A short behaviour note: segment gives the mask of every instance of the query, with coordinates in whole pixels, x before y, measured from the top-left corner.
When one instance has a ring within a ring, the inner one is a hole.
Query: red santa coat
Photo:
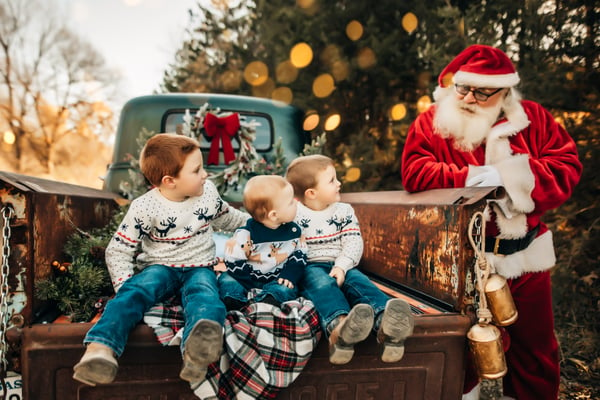
[[[545,212],[559,206],[569,198],[580,177],[582,168],[574,141],[561,125],[556,122],[551,114],[539,104],[523,100],[515,118],[514,113],[496,123],[484,143],[470,152],[458,150],[453,145],[454,140],[434,133],[433,122],[435,106],[419,116],[410,127],[402,158],[402,181],[406,190],[410,192],[441,188],[462,188],[469,176],[477,173],[477,166],[492,165],[497,168],[503,180],[507,195],[504,204],[505,213],[497,204],[492,204],[492,223],[488,223],[486,235],[508,239],[520,238],[539,224],[539,231],[535,240],[525,250],[506,256],[497,256],[491,253],[485,255],[498,272],[508,278],[515,278],[527,272],[545,271],[556,264],[551,232],[540,219]]]

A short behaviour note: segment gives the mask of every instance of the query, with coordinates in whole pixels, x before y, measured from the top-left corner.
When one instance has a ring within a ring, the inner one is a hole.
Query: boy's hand
[[[336,281],[338,286],[341,287],[343,284],[345,280],[345,272],[342,268],[334,266],[331,270],[329,274],[331,277],[335,278]]]
[[[278,280],[278,284],[285,286],[291,289],[295,288],[294,287],[294,284],[290,281],[288,280],[283,278],[279,278]]]

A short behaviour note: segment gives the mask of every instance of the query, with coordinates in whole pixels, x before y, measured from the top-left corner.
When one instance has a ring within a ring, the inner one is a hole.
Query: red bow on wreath
[[[212,164],[217,165],[219,164],[219,152],[221,147],[223,149],[225,165],[227,165],[236,158],[232,147],[231,138],[236,134],[240,127],[239,117],[237,113],[222,118],[208,112],[204,120],[204,128],[208,137],[212,138],[212,139],[207,162],[208,165]]]

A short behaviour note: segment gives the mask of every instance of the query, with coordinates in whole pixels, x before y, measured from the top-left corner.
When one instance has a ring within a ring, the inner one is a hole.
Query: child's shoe
[[[381,357],[383,362],[396,362],[402,359],[404,352],[404,343],[406,338],[412,335],[414,327],[414,319],[409,304],[405,301],[399,298],[388,299],[377,335],[378,342],[383,344],[383,349]]]
[[[180,378],[189,382],[199,382],[205,379],[208,365],[219,360],[222,351],[223,343],[223,329],[221,325],[214,321],[208,320],[200,320],[192,328],[184,346],[183,362],[183,366],[180,372]]]
[[[351,309],[347,316],[343,317],[336,327],[333,330],[329,338],[329,361],[333,364],[346,364],[352,359],[354,352],[354,344],[365,340],[368,336],[373,326],[374,318],[374,313],[372,307],[366,304],[358,304]]]
[[[74,372],[73,377],[76,380],[91,386],[96,386],[96,384],[104,384],[111,383],[115,378],[118,368],[118,363],[112,351],[108,346],[98,343],[90,343],[87,347],[85,352],[78,364],[73,367]]]

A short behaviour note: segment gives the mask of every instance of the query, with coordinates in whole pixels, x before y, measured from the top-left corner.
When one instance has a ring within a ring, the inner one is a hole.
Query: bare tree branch
[[[14,154],[19,164],[18,170],[22,172],[24,149],[28,147],[51,174],[53,167],[53,150],[57,143],[69,135],[83,135],[99,129],[90,130],[89,126],[112,128],[105,115],[113,115],[97,104],[109,102],[116,93],[119,78],[108,68],[104,59],[90,44],[65,25],[66,20],[54,0],[31,0],[26,2],[19,0],[3,0],[0,7],[0,127],[3,122],[15,135]]]

